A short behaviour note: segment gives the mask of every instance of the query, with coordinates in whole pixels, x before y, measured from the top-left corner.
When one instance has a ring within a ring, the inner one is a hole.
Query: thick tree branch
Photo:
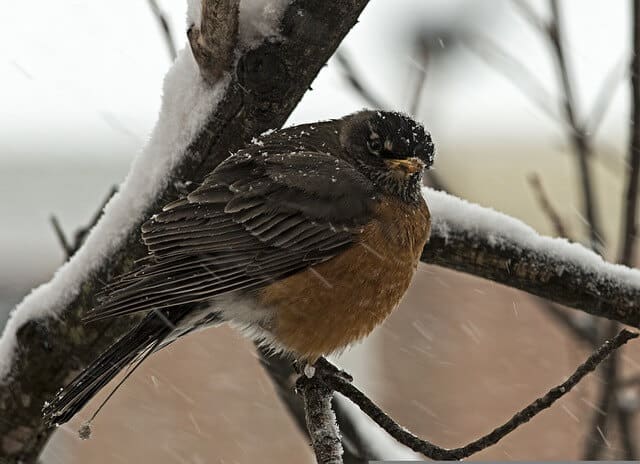
[[[424,262],[471,274],[531,293],[563,305],[582,310],[593,315],[613,320],[636,327],[640,327],[640,272],[604,262],[594,253],[576,244],[571,245],[558,239],[540,236],[520,222],[512,219],[503,222],[504,216],[491,210],[451,201],[452,197],[440,192],[425,190],[427,201],[431,206],[434,220],[430,239],[420,259]]]
[[[265,130],[281,126],[307,89],[318,72],[356,21],[367,0],[344,2],[320,2],[309,0],[294,0],[284,10],[278,39],[268,38],[254,48],[241,54],[237,69],[232,75],[221,100],[208,116],[208,122],[190,143],[187,150],[189,156],[183,156],[170,174],[172,179],[198,182],[223,159]],[[86,325],[79,320],[94,304],[95,293],[112,277],[131,269],[135,260],[147,254],[139,239],[139,223],[178,194],[170,183],[147,208],[145,216],[131,221],[129,238],[101,260],[97,270],[76,283],[79,293],[61,310],[59,319],[29,320],[20,327],[16,334],[19,351],[12,360],[11,372],[0,387],[0,426],[0,460],[10,463],[34,462],[52,431],[43,427],[40,408],[74,373],[85,366],[118,337],[131,327],[132,321],[126,318],[116,321]]]

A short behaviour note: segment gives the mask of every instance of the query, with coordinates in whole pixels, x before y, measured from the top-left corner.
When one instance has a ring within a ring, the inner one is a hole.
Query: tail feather
[[[62,389],[51,402],[45,404],[43,411],[45,421],[50,425],[59,425],[68,421],[103,387],[128,365],[156,350],[160,345],[173,330],[171,324],[175,324],[183,315],[183,311],[178,311],[171,314],[163,314],[164,318],[151,311],[141,322],[122,337],[110,347],[85,369],[68,385]]]

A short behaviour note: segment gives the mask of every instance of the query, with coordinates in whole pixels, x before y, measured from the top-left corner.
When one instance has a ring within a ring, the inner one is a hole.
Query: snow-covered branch
[[[344,2],[321,2],[310,0],[273,0],[265,2],[245,2],[240,6],[237,36],[225,37],[234,45],[219,48],[233,51],[235,61],[226,60],[234,66],[213,83],[205,81],[190,49],[182,50],[165,78],[162,109],[149,143],[134,162],[127,178],[105,209],[104,214],[79,251],[59,269],[50,281],[36,289],[14,309],[0,339],[0,456],[2,462],[35,462],[51,431],[45,429],[41,419],[41,407],[72,375],[87,364],[131,326],[128,319],[85,325],[79,319],[93,305],[96,292],[115,275],[131,269],[135,260],[146,254],[139,237],[139,224],[164,203],[176,197],[185,181],[198,182],[225,157],[265,130],[281,126],[348,31],[355,23],[367,0]],[[201,26],[200,18],[207,18],[198,0],[189,0],[188,27]]]
[[[470,203],[442,192],[426,189],[424,193],[431,210],[433,218],[431,238],[422,255],[422,261],[471,274],[498,282],[595,315],[624,323],[636,327],[640,326],[640,270],[605,262],[600,256],[579,244],[572,243],[565,239],[542,236],[522,222],[499,212]]]
[[[318,373],[310,378],[303,374],[298,379],[296,388],[303,400],[307,427],[312,446],[318,464],[343,464],[341,439],[335,414],[332,407],[333,390],[326,385]]]

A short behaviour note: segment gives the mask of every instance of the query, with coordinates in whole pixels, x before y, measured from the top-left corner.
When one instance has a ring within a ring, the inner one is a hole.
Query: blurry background
[[[414,113],[432,132],[439,149],[435,172],[445,188],[462,197],[518,217],[544,234],[556,234],[528,179],[536,173],[572,238],[586,242],[576,162],[561,104],[564,95],[547,41],[528,19],[529,7],[543,20],[549,17],[546,1],[525,4],[504,0],[373,0],[339,50],[343,60],[331,59],[287,124],[337,117],[369,104],[346,78],[359,78],[382,106]],[[0,327],[12,307],[33,287],[47,279],[65,258],[48,219],[55,213],[68,235],[89,221],[111,187],[123,180],[130,162],[146,141],[159,109],[162,78],[171,63],[162,32],[147,1],[38,0],[3,4],[0,36]],[[424,264],[401,308],[367,341],[339,359],[367,392],[404,425],[433,442],[449,447],[461,445],[501,424],[518,409],[566,378],[590,351],[537,300],[527,294]],[[45,454],[45,463],[116,462],[194,463],[305,462],[312,458],[305,441],[279,403],[249,344],[229,329],[217,329],[188,338],[150,359],[119,391],[95,421],[93,439],[80,442],[75,431],[96,405],[56,433]],[[616,258],[626,153],[629,92],[624,73],[630,51],[630,8],[624,1],[561,1],[567,60],[579,119],[588,121],[604,100],[607,109],[592,136],[594,187],[610,261]],[[590,444],[601,379],[596,373],[548,411],[473,459],[576,459]],[[180,49],[185,44],[184,1],[160,1]],[[604,456],[620,457],[623,453],[615,424],[595,434]],[[631,374],[640,369],[636,349],[624,350],[622,371]],[[589,331],[592,323],[573,310],[571,323]],[[622,392],[628,408],[636,408],[635,386]]]

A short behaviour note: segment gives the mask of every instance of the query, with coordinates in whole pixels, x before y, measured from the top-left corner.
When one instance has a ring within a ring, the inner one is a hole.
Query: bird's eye
[[[379,155],[382,149],[382,143],[380,139],[376,138],[377,139],[372,139],[368,141],[367,142],[367,146],[369,150],[372,154]]]

